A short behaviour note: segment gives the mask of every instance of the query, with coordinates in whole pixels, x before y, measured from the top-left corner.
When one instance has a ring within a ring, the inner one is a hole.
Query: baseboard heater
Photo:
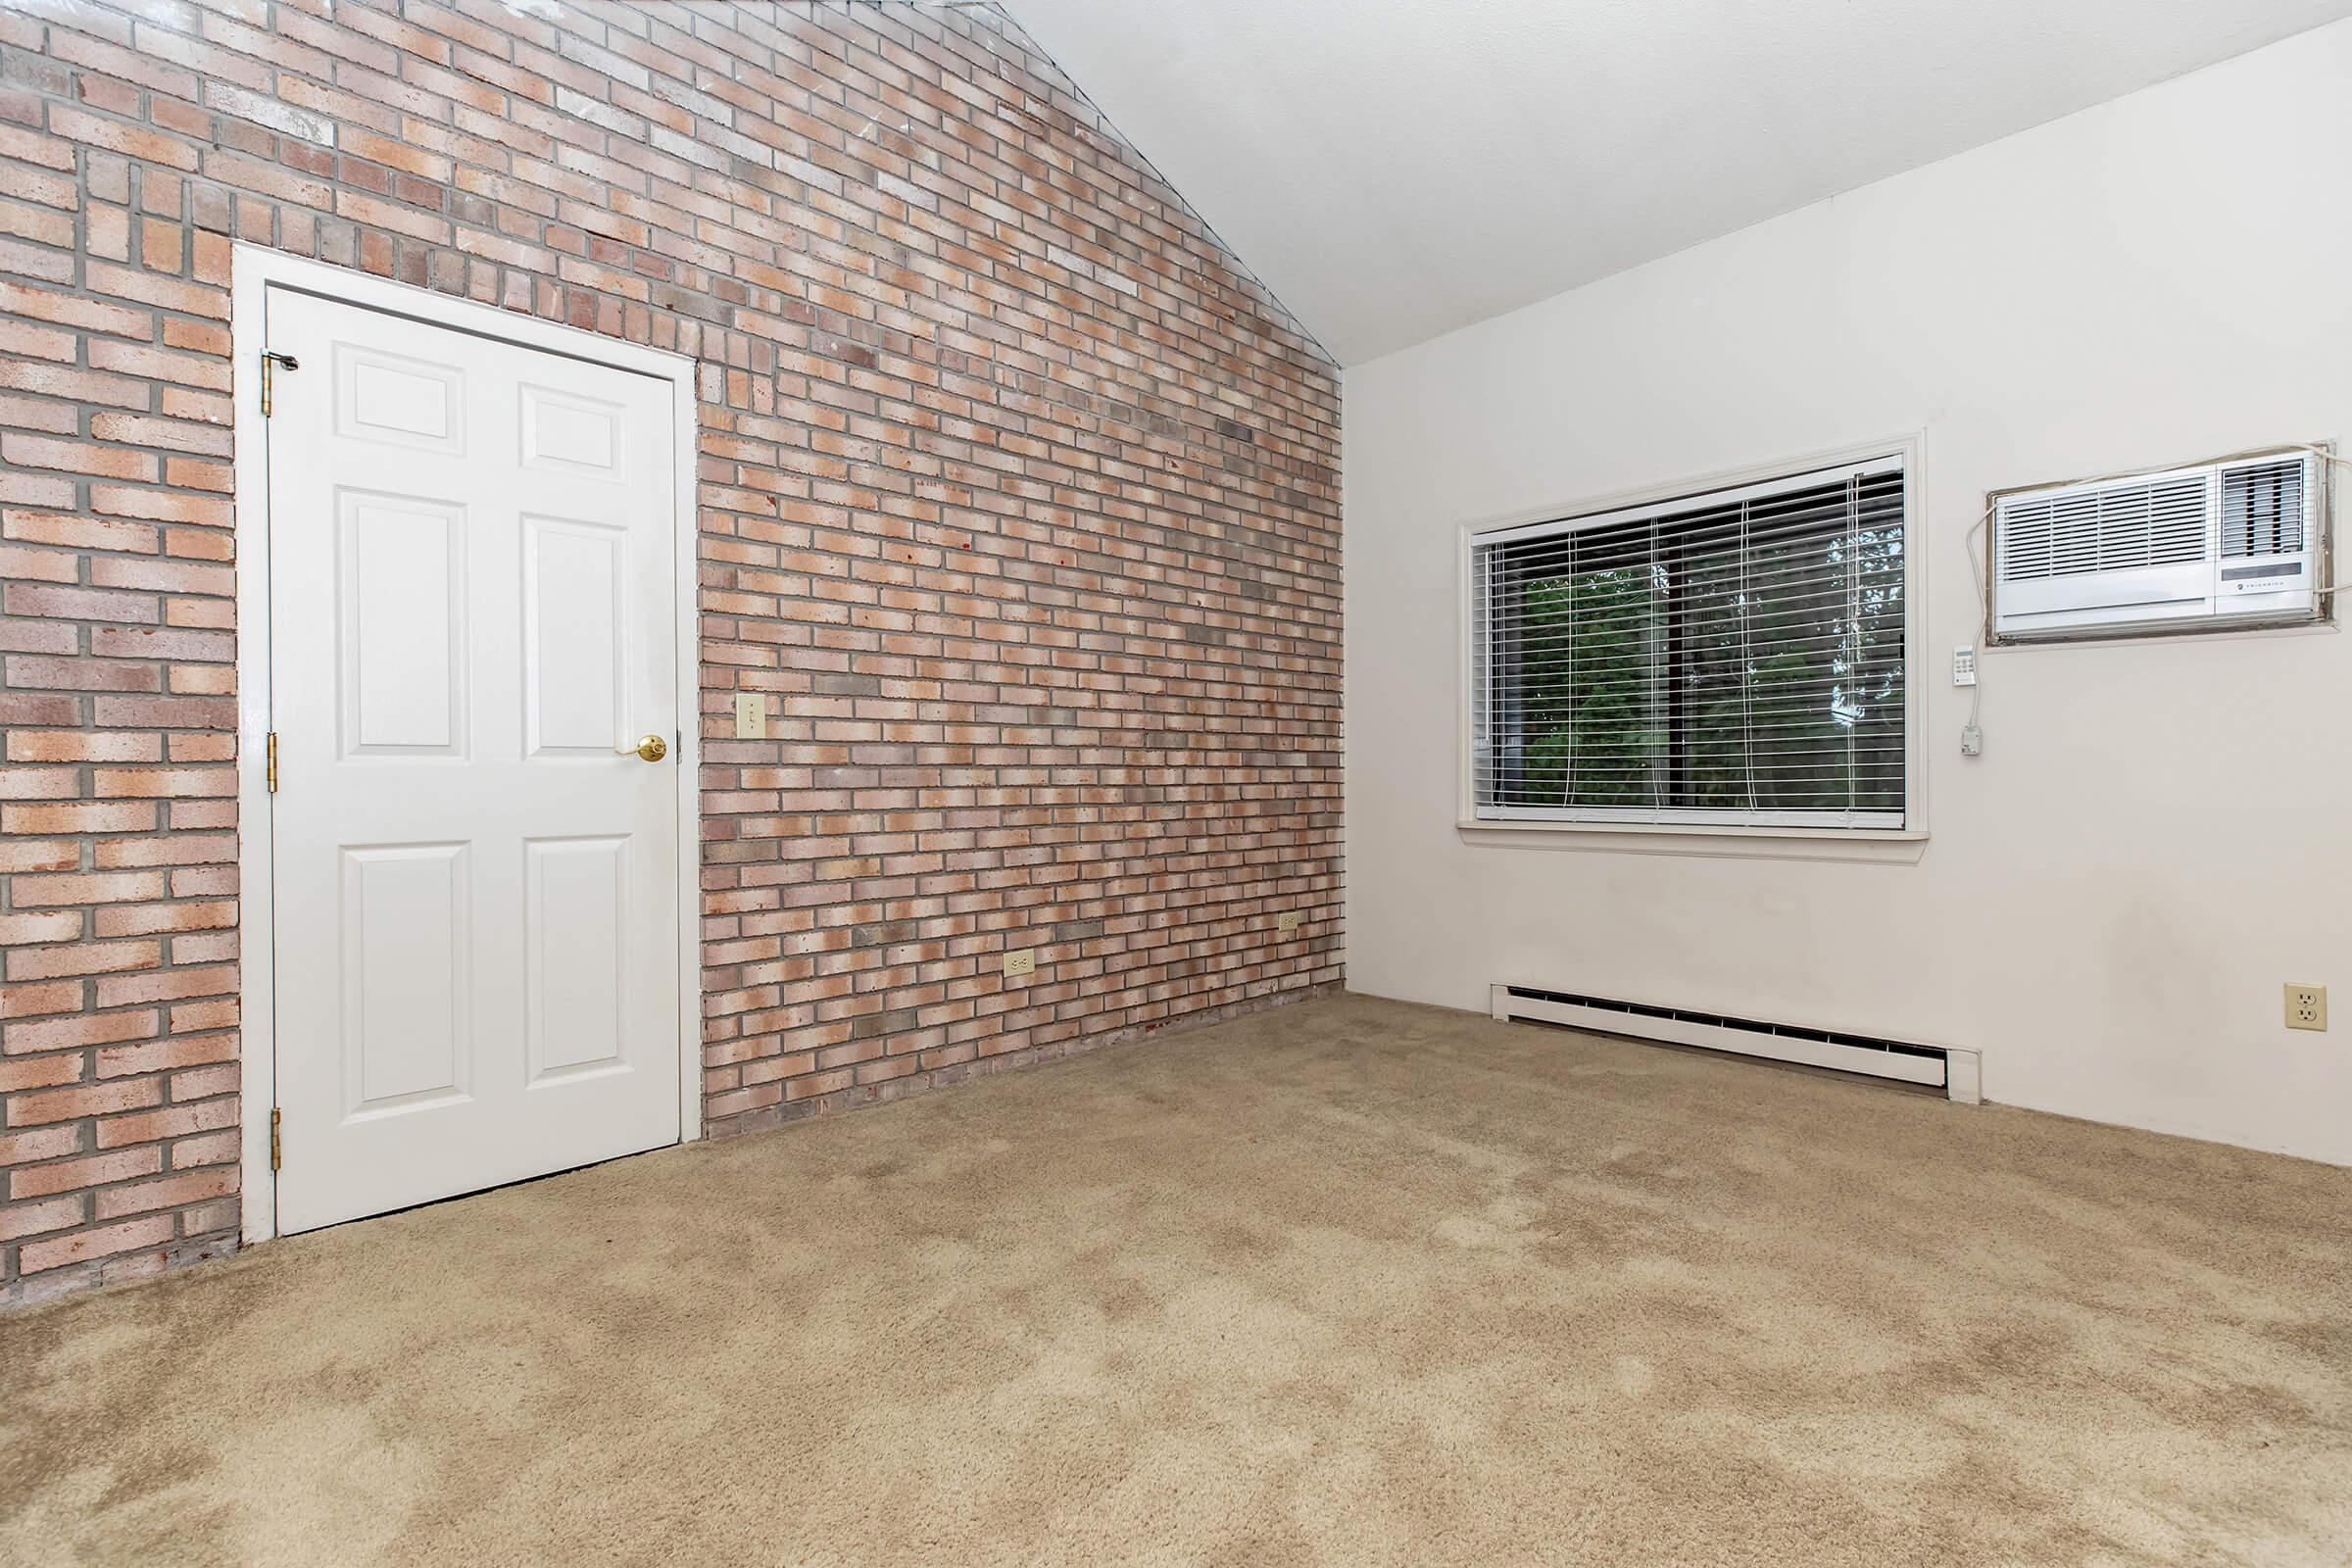
[[[1977,1103],[1981,1098],[1980,1058],[1977,1051],[1896,1041],[1843,1032],[1515,985],[1497,984],[1491,988],[1493,1017],[1557,1023],[1601,1033],[1680,1044],[1874,1076],[1941,1089],[1954,1102]]]

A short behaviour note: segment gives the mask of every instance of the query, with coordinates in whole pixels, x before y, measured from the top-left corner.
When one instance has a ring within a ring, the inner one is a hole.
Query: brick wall
[[[1338,385],[1329,361],[1015,27],[983,8],[384,0],[0,0],[0,940],[5,942],[5,1020],[0,1022],[0,1299],[20,1301],[229,1249],[236,1240],[239,1052],[228,266],[237,237],[690,355],[699,361],[706,1111],[713,1133],[758,1127],[1337,981],[1340,973]],[[774,693],[782,715],[766,742],[725,739],[732,692]],[[1035,978],[1006,982],[994,956],[1035,946]],[[1277,936],[1277,909],[1304,911],[1298,937]]]

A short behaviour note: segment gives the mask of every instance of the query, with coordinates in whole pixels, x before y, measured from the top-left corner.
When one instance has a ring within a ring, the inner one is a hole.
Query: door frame
[[[269,462],[260,391],[268,290],[281,288],[642,375],[669,384],[673,416],[678,796],[677,810],[679,1142],[703,1137],[699,929],[700,691],[695,486],[697,455],[696,366],[692,359],[239,241],[232,249],[231,301],[236,603],[241,1179],[242,1245],[275,1237],[276,1174],[271,1170],[270,1111],[275,1104],[273,833],[267,761],[270,708]]]

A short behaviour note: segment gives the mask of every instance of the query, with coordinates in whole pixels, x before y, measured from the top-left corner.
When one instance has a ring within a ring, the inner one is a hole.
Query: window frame
[[[1457,828],[1467,835],[1528,833],[1657,840],[1650,848],[1724,849],[1726,840],[1807,841],[1818,847],[1916,841],[1927,838],[1925,753],[1927,548],[1921,521],[1927,476],[1923,435],[1914,433],[1472,521],[1458,530],[1454,602],[1457,621]],[[1904,788],[1900,821],[1886,821],[1886,813],[1792,811],[1729,812],[1711,808],[1609,807],[1511,807],[1480,804],[1476,782],[1477,711],[1481,695],[1477,635],[1475,551],[1480,544],[1534,528],[1631,520],[1627,514],[1693,507],[1733,492],[1793,484],[1810,473],[1882,459],[1898,460],[1903,472]]]

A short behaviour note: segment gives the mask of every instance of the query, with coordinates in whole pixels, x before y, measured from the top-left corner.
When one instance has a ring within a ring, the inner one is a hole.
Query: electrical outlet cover
[[[2284,1019],[2286,1027],[2293,1029],[2324,1031],[2328,1028],[2326,988],[2322,986],[2287,983],[2284,988]]]
[[[1298,911],[1291,910],[1278,912],[1277,923],[1278,932],[1284,934],[1294,934],[1299,929],[1300,915]]]
[[[766,736],[766,700],[764,694],[739,691],[734,698],[735,727],[735,739],[759,739]]]
[[[1033,975],[1036,964],[1035,949],[1030,949],[1006,950],[1004,956],[1003,973],[1009,978]]]

